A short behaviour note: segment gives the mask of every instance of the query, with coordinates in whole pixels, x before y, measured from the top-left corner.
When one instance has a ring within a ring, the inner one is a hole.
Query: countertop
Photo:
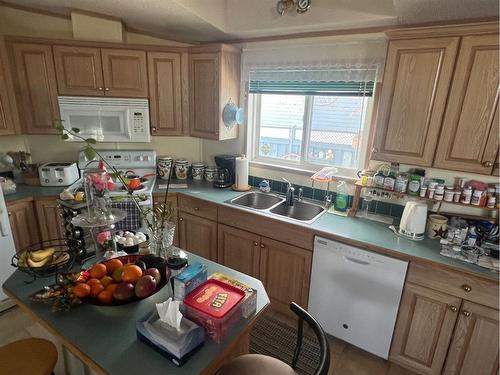
[[[199,374],[250,326],[258,315],[269,303],[269,299],[261,282],[254,278],[203,258],[189,253],[190,262],[197,261],[207,265],[209,275],[215,272],[221,272],[235,278],[257,290],[257,312],[247,319],[242,319],[226,333],[219,345],[207,338],[201,349],[182,367],[178,367],[136,338],[135,323],[154,310],[155,304],[166,300],[170,295],[170,289],[167,285],[154,295],[141,301],[121,306],[107,307],[85,304],[75,307],[68,311],[52,312],[50,304],[31,301],[29,296],[47,284],[47,279],[38,279],[30,284],[24,283],[32,278],[18,270],[2,285],[6,292],[45,324],[77,355],[86,363],[103,370],[109,374],[135,375],[140,374]]]
[[[429,261],[461,271],[467,272],[495,280],[499,279],[498,273],[484,268],[440,255],[440,246],[439,241],[426,238],[421,241],[413,241],[396,236],[385,224],[360,218],[342,217],[326,213],[311,224],[306,224],[284,218],[280,218],[275,215],[269,216],[274,219],[288,222],[292,225],[302,226],[322,235],[341,241],[343,240],[374,251],[380,250],[389,255],[393,255],[404,259]],[[225,202],[243,193],[234,191],[230,189],[218,189],[207,183],[189,180],[188,189],[170,189],[171,192],[181,193],[218,204],[244,210],[259,215],[267,215],[256,210],[239,207]],[[45,196],[58,195],[62,188],[28,186],[24,185],[18,185],[17,193],[5,196],[6,202],[18,199],[34,196]],[[161,193],[165,191],[158,186],[166,182],[158,180],[153,193]]]

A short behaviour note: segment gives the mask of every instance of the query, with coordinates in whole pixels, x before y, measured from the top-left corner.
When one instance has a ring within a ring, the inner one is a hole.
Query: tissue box
[[[216,279],[231,285],[245,292],[245,296],[241,303],[241,308],[243,318],[248,318],[256,312],[257,302],[257,290],[254,289],[238,280],[219,272],[211,274],[210,279]]]
[[[173,281],[174,287],[174,297],[176,300],[183,301],[186,296],[198,286],[207,280],[207,268],[205,264],[194,262],[187,267],[179,274],[175,276]]]
[[[203,328],[183,316],[181,322],[180,331],[162,322],[159,318],[156,308],[154,312],[136,323],[136,331],[138,339],[142,341],[178,366],[182,366],[204,343],[204,332]]]

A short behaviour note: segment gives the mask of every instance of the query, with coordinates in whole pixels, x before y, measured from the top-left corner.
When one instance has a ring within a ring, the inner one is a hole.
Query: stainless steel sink
[[[231,200],[230,203],[256,209],[267,209],[285,200],[284,198],[275,195],[256,192],[250,192],[239,196]]]
[[[293,219],[305,222],[312,222],[325,211],[325,208],[318,205],[306,202],[300,201],[296,201],[293,206],[287,206],[284,202],[276,206],[269,211],[274,214],[284,216]]]

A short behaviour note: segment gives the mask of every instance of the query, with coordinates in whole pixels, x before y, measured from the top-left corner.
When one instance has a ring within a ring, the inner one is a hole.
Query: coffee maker
[[[235,158],[239,155],[225,154],[221,154],[214,157],[216,164],[218,168],[216,180],[215,178],[214,182],[214,186],[220,188],[226,188],[232,186],[235,182]]]

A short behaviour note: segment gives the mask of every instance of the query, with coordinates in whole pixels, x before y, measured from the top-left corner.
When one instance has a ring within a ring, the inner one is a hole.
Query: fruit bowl
[[[73,289],[74,294],[84,302],[94,305],[103,306],[115,306],[133,303],[150,297],[162,289],[168,283],[165,259],[148,255],[129,255],[118,257],[98,263],[82,273]]]

